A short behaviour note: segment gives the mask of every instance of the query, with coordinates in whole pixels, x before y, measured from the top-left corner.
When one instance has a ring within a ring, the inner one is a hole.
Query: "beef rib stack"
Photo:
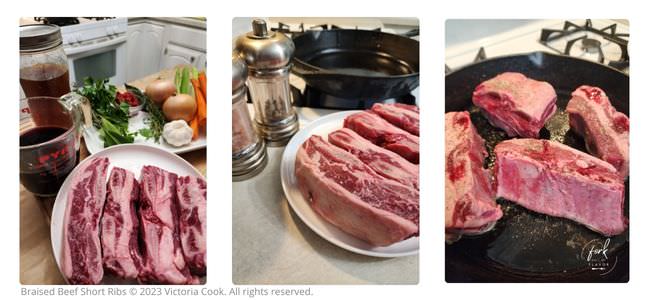
[[[101,282],[106,272],[124,279],[137,280],[141,283],[176,284],[195,284],[199,282],[195,275],[206,275],[206,184],[203,179],[191,176],[180,176],[154,166],[143,166],[140,184],[131,171],[114,166],[107,183],[106,175],[110,160],[105,157],[96,157],[84,161],[75,169],[67,195],[64,222],[61,270],[70,284],[97,284]]]
[[[419,137],[397,127],[371,111],[363,111],[348,116],[344,122],[344,127],[330,133],[327,142],[322,136],[312,135],[299,147],[295,162],[295,174],[298,187],[303,197],[317,214],[329,223],[349,234],[374,246],[388,246],[419,234],[419,166],[413,163],[419,160]],[[419,120],[417,107],[405,105],[385,105],[375,107],[391,114],[390,118],[400,114],[408,114],[410,117],[392,121],[415,131],[415,119]]]
[[[386,246],[418,234],[419,230],[419,192],[413,188],[383,177],[374,171],[355,156],[329,143],[319,136],[313,135],[299,147],[296,159],[295,171],[299,188],[304,198],[308,199],[310,205],[321,217],[342,230],[358,238],[377,246]]]

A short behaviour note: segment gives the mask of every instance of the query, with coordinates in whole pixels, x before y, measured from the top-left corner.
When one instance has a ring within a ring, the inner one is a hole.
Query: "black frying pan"
[[[503,199],[498,199],[504,214],[492,231],[479,236],[466,236],[455,243],[446,246],[446,281],[451,282],[626,282],[629,278],[629,230],[609,240],[606,256],[596,252],[587,262],[589,249],[602,249],[607,238],[572,221],[536,213]],[[564,111],[573,90],[584,84],[600,87],[604,90],[617,110],[629,115],[629,76],[610,67],[580,59],[539,52],[528,54],[502,57],[481,61],[448,74],[445,81],[445,112],[468,110],[479,133],[485,140],[489,155],[485,166],[492,167],[494,160],[493,147],[499,142],[508,138],[504,132],[491,126],[472,103],[471,96],[474,89],[481,82],[507,71],[520,72],[531,78],[549,82],[556,89],[558,110],[541,131],[539,137],[561,142],[586,153],[583,139],[569,131],[568,116]],[[625,214],[629,217],[629,180],[626,184]]]
[[[382,100],[405,95],[419,85],[419,42],[408,37],[376,31],[335,29],[322,31],[308,31],[293,38],[295,49],[292,72],[304,79],[308,85],[321,91],[341,98],[359,100]]]

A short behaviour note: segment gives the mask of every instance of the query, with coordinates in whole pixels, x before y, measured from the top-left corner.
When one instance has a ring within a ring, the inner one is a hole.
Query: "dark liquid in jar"
[[[20,69],[20,83],[26,96],[28,97],[41,96],[59,97],[70,92],[68,67],[56,64],[37,64],[32,66]]]
[[[46,195],[52,196],[57,194],[60,187],[67,176],[74,168],[77,164],[78,152],[66,153],[65,151],[68,147],[61,141],[61,148],[52,147],[52,153],[43,153],[33,164],[43,164],[31,170],[20,170],[20,180],[26,189],[35,194],[43,196]],[[68,129],[60,127],[45,126],[33,128],[21,134],[20,139],[20,147],[43,143],[51,140],[65,133]]]

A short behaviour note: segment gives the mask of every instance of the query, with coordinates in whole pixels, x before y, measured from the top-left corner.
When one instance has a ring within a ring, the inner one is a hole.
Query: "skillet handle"
[[[417,29],[408,30],[410,31],[401,34],[402,36],[409,37],[415,37],[420,35],[419,30],[419,28],[415,28]]]

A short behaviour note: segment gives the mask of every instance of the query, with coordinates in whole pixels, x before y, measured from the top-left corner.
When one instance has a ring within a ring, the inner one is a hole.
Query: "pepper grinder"
[[[247,96],[245,83],[247,76],[247,68],[243,60],[234,52],[232,58],[232,175],[233,181],[241,181],[252,177],[259,173],[267,165],[267,154],[264,140],[259,137],[254,129],[250,116],[246,102]]]
[[[292,105],[291,91],[289,81],[289,73],[291,66],[291,61],[295,48],[292,40],[280,32],[268,31],[265,20],[257,19],[252,22],[253,31],[239,37],[236,42],[236,49],[244,60],[248,68],[248,75],[247,84],[250,96],[255,109],[255,115],[254,120],[260,136],[266,140],[269,146],[281,146],[286,145],[291,137],[298,131],[299,127],[297,115]]]

